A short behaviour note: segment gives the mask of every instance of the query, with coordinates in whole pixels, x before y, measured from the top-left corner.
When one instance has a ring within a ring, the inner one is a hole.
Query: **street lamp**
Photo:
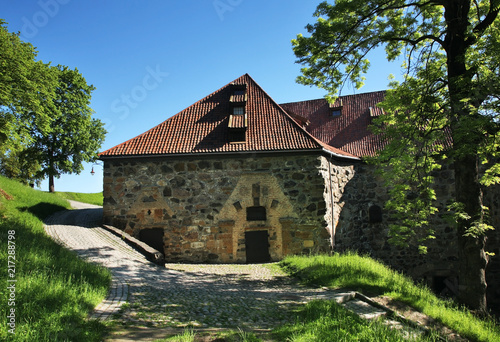
[[[92,165],[92,168],[90,173],[93,177],[95,175],[94,166],[95,165],[102,166],[102,163],[96,162]]]

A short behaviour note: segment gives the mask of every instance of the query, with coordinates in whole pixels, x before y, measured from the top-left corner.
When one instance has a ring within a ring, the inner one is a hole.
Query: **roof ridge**
[[[303,127],[298,124],[296,120],[291,117],[281,106],[253,79],[250,75],[246,74],[255,85],[271,100],[273,104],[277,106],[277,107],[294,126],[299,129],[299,133],[300,132],[309,138],[310,138],[317,144],[318,144],[319,149],[323,147],[321,142],[304,129]]]
[[[362,92],[364,93],[351,94],[338,96],[339,100],[340,98],[344,98],[352,96],[359,96],[371,94],[381,93],[385,93],[388,91],[386,90],[377,90],[379,91]],[[280,104],[280,106],[283,105],[293,104],[300,103],[312,102],[317,101],[328,101],[324,97],[320,98],[307,100],[298,101],[286,102]]]

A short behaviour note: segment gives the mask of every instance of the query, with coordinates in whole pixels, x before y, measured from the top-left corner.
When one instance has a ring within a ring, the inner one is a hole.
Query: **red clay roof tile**
[[[376,105],[384,100],[385,91],[372,92],[339,97],[331,107],[325,99],[321,99],[281,104],[280,106],[286,111],[307,119],[309,123],[306,128],[309,133],[328,145],[349,153],[358,157],[373,156],[375,152],[383,147],[383,142],[381,138],[373,134],[369,129],[372,117],[380,115],[384,112]],[[341,116],[333,116],[332,112],[334,108],[341,108]]]
[[[193,153],[210,153],[233,152],[313,150],[320,151],[325,149],[340,156],[355,157],[350,154],[324,144],[312,136],[299,125],[247,74],[245,74],[153,128],[146,132],[119,145],[100,153],[99,158],[186,154]],[[229,130],[228,126],[232,107],[230,100],[232,93],[233,85],[246,85],[246,98],[245,111],[247,119],[246,142],[235,144],[230,143],[228,137]]]

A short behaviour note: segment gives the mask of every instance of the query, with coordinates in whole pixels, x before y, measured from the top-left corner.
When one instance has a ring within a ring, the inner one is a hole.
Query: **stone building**
[[[370,156],[382,147],[382,141],[368,129],[373,118],[383,113],[376,105],[383,100],[385,92],[374,92],[340,97],[335,104],[329,105],[325,99],[282,104],[277,104],[249,75],[245,74],[150,130],[100,154],[100,158],[104,163],[104,223],[120,228],[163,252],[168,262],[193,262],[236,263],[276,261],[290,254],[352,249],[367,253],[417,278],[425,278],[436,288],[454,288],[456,264],[455,231],[440,220],[433,223],[439,237],[426,256],[419,255],[416,249],[399,249],[387,243],[388,215],[383,209],[387,196],[386,189],[371,167],[363,162],[363,157]],[[444,200],[453,195],[454,187],[453,171],[445,168],[439,178],[437,190]],[[496,196],[490,196],[493,213],[498,216],[500,206]],[[498,253],[498,240],[493,236],[490,250]]]

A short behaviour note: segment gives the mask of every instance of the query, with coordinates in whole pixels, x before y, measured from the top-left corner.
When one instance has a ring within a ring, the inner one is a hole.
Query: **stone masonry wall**
[[[354,249],[363,253],[367,253],[381,260],[399,270],[403,270],[408,274],[416,278],[425,278],[429,276],[438,274],[444,277],[456,277],[456,264],[457,258],[456,251],[455,230],[450,227],[446,221],[439,219],[432,220],[431,224],[436,233],[437,238],[428,244],[428,255],[421,255],[416,246],[405,248],[396,247],[388,242],[388,232],[391,221],[390,214],[383,208],[389,197],[383,180],[375,172],[375,167],[358,162],[354,167],[354,176],[346,186],[341,200],[344,204],[336,230],[336,241],[338,250]],[[440,173],[440,180],[436,189],[437,195],[440,200],[437,205],[441,212],[445,212],[447,200],[453,196],[454,190],[453,172],[444,166]]]
[[[326,204],[324,198],[324,184],[319,172],[321,161],[318,156],[304,155],[258,156],[249,157],[182,159],[164,159],[106,160],[104,164],[104,222],[117,227],[138,238],[142,236],[141,230],[164,231],[161,243],[166,260],[170,262],[246,262],[245,233],[253,231],[264,231],[268,232],[270,260],[280,260],[284,255],[308,252],[327,251],[329,238],[325,220]],[[249,207],[264,207],[266,217],[262,220],[247,221],[247,211]]]
[[[428,255],[420,255],[416,247],[400,248],[388,243],[388,228],[392,218],[383,207],[389,196],[382,179],[375,173],[374,167],[360,162],[341,161],[317,155],[283,155],[192,159],[106,160],[104,166],[104,221],[141,239],[141,232],[158,231],[163,235],[156,240],[169,262],[190,262],[239,263],[247,261],[246,233],[264,231],[268,234],[269,260],[276,261],[290,254],[353,250],[370,255],[418,280],[423,280],[440,292],[446,282],[453,285],[457,279],[456,231],[442,217],[448,200],[454,193],[453,169],[445,165],[439,173],[436,189],[439,201],[440,217],[430,222],[438,237],[428,245]],[[489,233],[487,250],[497,254],[491,258],[487,271],[489,302],[500,304],[500,261],[500,185],[485,191],[485,204],[490,207],[490,216],[497,231]],[[265,220],[247,221],[248,207],[264,207],[266,214]]]
[[[382,179],[375,172],[374,167],[363,163],[347,164],[343,167],[338,163],[330,167],[345,170],[345,176],[340,174],[338,184],[342,191],[334,192],[335,198],[340,197],[335,205],[335,210],[341,210],[334,215],[335,219],[335,243],[334,250],[338,251],[353,250],[367,254],[382,261],[397,270],[402,271],[418,281],[424,281],[438,292],[444,291],[450,293],[445,287],[446,283],[455,286],[458,278],[458,260],[456,230],[442,217],[446,211],[447,201],[454,196],[454,173],[451,165],[444,165],[440,171],[435,174],[437,182],[436,193],[439,200],[437,204],[440,214],[429,222],[436,231],[436,239],[428,242],[428,254],[420,255],[415,245],[408,248],[396,247],[388,242],[388,235],[389,225],[392,221],[388,212],[384,209],[384,205],[388,198],[387,190]],[[491,258],[487,269],[488,299],[490,305],[500,307],[500,263],[497,259],[500,251],[500,186],[495,186],[485,190],[484,202],[490,209],[491,222],[498,230],[489,233],[487,246],[487,250],[493,252],[497,255]],[[348,183],[344,185],[346,178],[350,179]]]

